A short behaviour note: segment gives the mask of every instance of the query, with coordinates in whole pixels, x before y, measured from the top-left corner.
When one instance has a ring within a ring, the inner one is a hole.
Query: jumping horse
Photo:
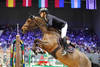
[[[74,49],[73,53],[69,53],[65,55],[62,55],[63,46],[62,48],[59,44],[59,41],[60,35],[55,29],[51,28],[51,29],[47,27],[45,20],[37,16],[33,17],[35,18],[28,18],[25,23],[22,27],[22,29],[23,33],[24,33],[30,30],[35,30],[33,29],[39,28],[42,32],[43,35],[42,40],[38,39],[34,40],[33,51],[35,51],[36,47],[39,47],[43,49],[44,50],[45,50],[53,56],[58,60],[69,67],[91,67],[91,62],[85,54],[76,49]]]

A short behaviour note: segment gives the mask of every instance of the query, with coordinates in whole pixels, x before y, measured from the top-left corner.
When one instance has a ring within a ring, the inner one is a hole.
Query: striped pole
[[[16,40],[13,41],[13,44],[11,44],[11,57],[10,57],[10,65],[11,67],[25,67],[25,63],[24,63],[24,43],[20,40],[20,35],[19,35],[19,24],[17,24],[17,35],[16,35]],[[19,51],[21,51],[23,53],[21,54],[22,55],[22,58],[21,61],[22,61],[22,65],[20,61],[20,52]],[[20,49],[20,46],[21,46],[21,49]],[[15,45],[16,44],[16,45]],[[20,45],[21,44],[21,45]]]
[[[16,63],[17,65],[16,60],[16,45],[15,47],[16,39],[15,41],[14,39],[13,44],[11,44],[11,53],[10,62],[10,66],[12,67],[16,67]],[[22,54],[21,53],[22,57],[22,60],[21,58],[22,63],[21,64],[20,63],[21,67],[25,67],[24,58],[24,44],[21,40],[20,42],[21,46],[21,50]]]
[[[20,49],[20,35],[16,35],[16,62],[15,67],[20,67],[20,63],[21,65],[20,60],[20,51],[19,53]]]
[[[20,41],[22,54],[22,67],[25,67],[24,58],[24,43],[21,41]]]
[[[14,45],[16,41],[15,39],[13,42],[13,44],[11,44],[11,49],[10,53],[11,51],[10,60],[10,66],[13,67],[14,63],[13,64],[14,58],[14,54],[13,56],[14,50]]]

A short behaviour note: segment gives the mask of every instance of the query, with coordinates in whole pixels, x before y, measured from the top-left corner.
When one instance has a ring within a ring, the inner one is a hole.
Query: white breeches
[[[64,38],[65,37],[67,32],[68,24],[66,22],[65,26],[61,29],[61,38]]]

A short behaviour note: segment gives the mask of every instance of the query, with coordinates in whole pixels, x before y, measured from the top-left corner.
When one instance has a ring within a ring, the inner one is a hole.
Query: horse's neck
[[[41,26],[39,27],[42,32],[43,33],[44,33],[48,32],[47,28],[45,26],[43,27]]]

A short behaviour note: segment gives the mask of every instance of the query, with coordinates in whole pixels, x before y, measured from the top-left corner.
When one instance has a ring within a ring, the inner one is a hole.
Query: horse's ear
[[[36,16],[32,15],[28,17],[31,19],[34,19],[35,17]]]

